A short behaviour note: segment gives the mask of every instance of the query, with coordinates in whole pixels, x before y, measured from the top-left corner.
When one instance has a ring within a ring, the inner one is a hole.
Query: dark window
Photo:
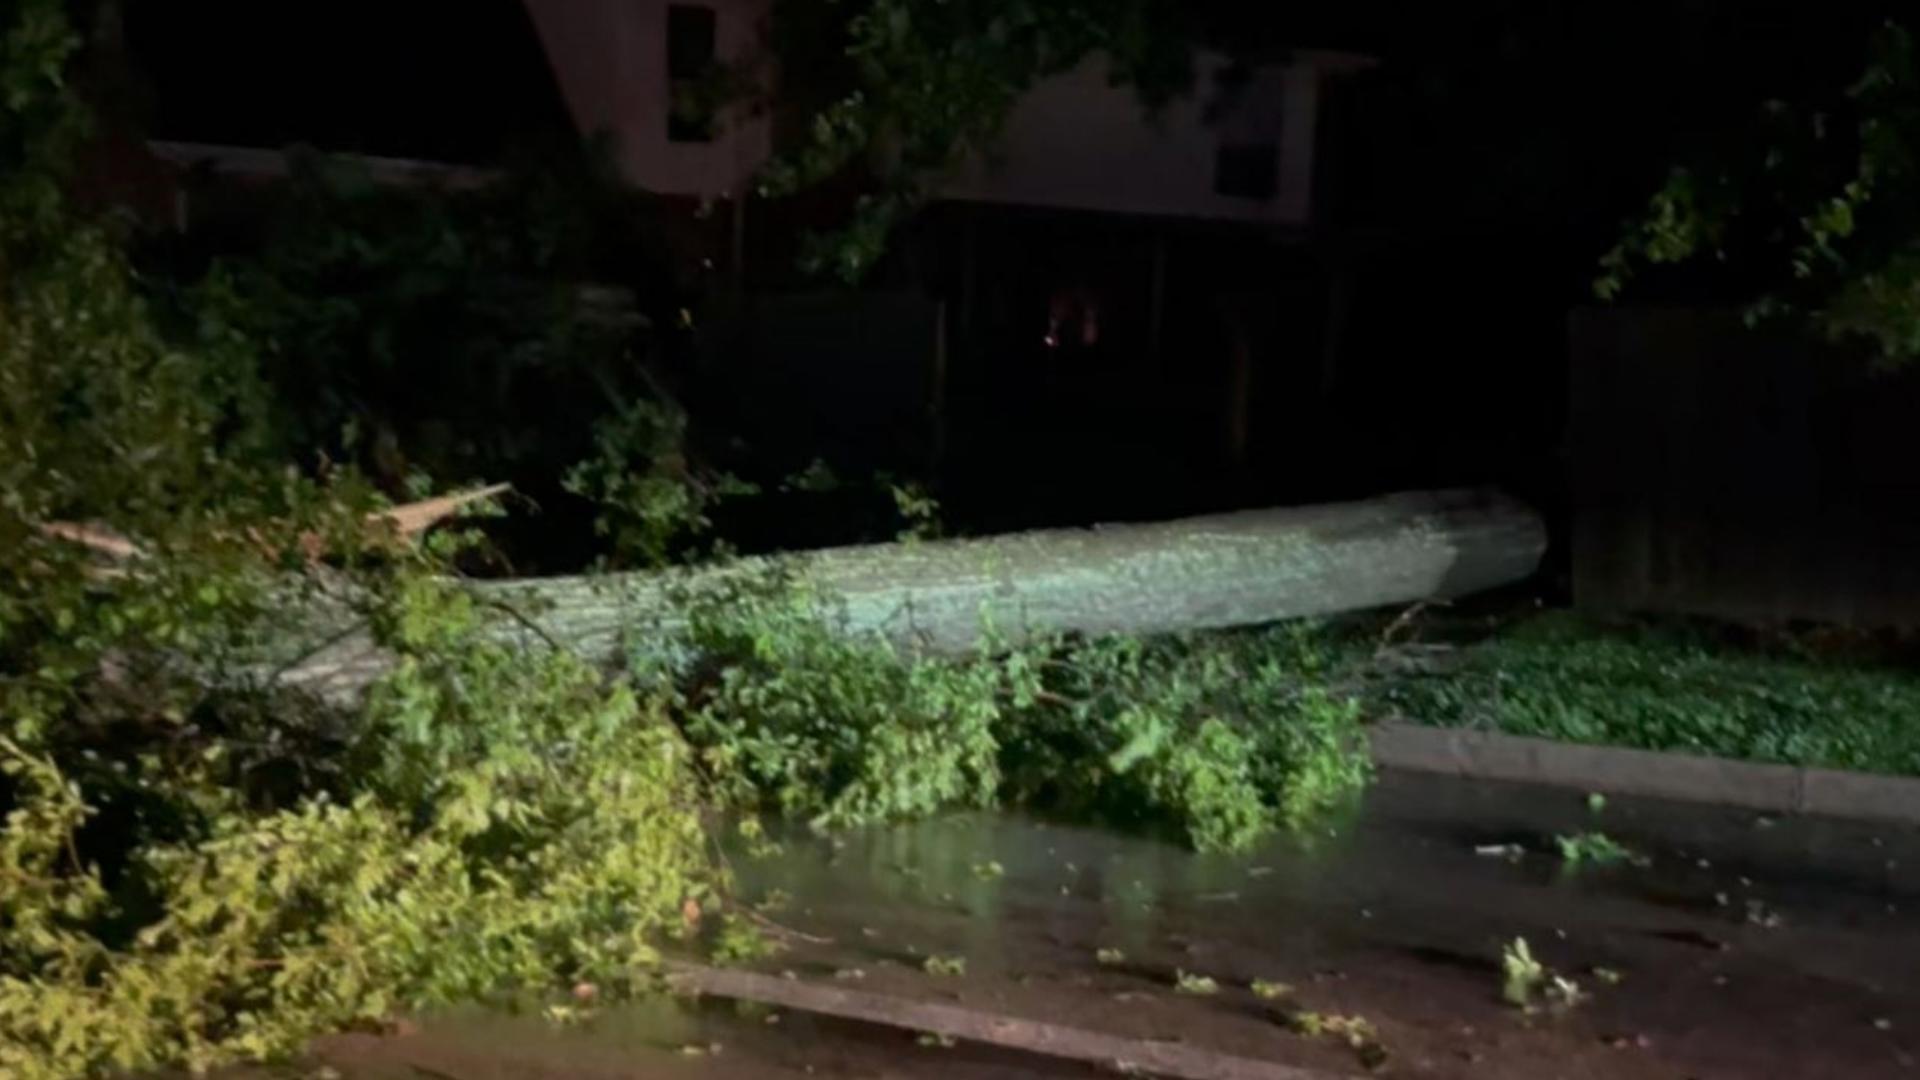
[[[714,9],[697,5],[671,4],[667,10],[667,70],[669,102],[668,139],[679,142],[710,142],[715,132],[715,107],[708,91],[716,53],[717,16]]]
[[[1248,142],[1244,143],[1222,143],[1217,147],[1214,180],[1214,192],[1226,196],[1264,201],[1272,199],[1277,189],[1278,145],[1274,142]]]

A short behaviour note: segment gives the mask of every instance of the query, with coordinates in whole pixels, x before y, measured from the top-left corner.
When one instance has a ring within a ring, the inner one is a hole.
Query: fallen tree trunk
[[[639,636],[671,637],[674,591],[726,576],[781,566],[840,605],[839,616],[848,633],[878,632],[911,647],[958,653],[976,644],[987,621],[1009,639],[1054,632],[1153,634],[1251,625],[1466,594],[1522,580],[1534,572],[1547,542],[1544,527],[1534,510],[1488,490],[1405,493],[1348,503],[1237,512],[1163,522],[1038,531],[973,539],[836,548],[665,574],[629,574],[536,579],[480,585],[481,595],[522,615],[502,617],[502,632],[561,643],[597,659],[627,654]],[[351,635],[288,669],[287,680],[335,693],[357,689],[384,668],[386,660]]]

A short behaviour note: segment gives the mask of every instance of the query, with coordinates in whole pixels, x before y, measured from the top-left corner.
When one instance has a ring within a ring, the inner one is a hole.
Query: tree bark
[[[783,567],[837,604],[836,617],[848,633],[880,633],[907,647],[957,654],[976,645],[986,624],[1010,640],[1057,632],[1142,635],[1252,625],[1462,595],[1523,580],[1534,572],[1547,543],[1544,525],[1533,510],[1496,492],[1460,490],[1406,493],[1349,503],[1238,512],[1153,523],[1035,531],[973,539],[844,547],[670,573],[546,578],[478,585],[479,595],[501,607],[500,632],[537,644],[550,639],[599,660],[620,657],[673,635],[673,592],[727,575]],[[361,637],[349,634],[288,669],[285,679],[333,694],[355,691],[385,668],[386,660]]]

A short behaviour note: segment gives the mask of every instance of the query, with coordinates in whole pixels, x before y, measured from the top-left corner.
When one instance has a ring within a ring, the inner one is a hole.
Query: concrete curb
[[[1698,755],[1585,745],[1508,734],[1387,722],[1368,728],[1373,759],[1379,766],[1473,778],[1513,781],[1716,804],[1782,814],[1799,813],[1920,825],[1920,779],[1739,761]]]

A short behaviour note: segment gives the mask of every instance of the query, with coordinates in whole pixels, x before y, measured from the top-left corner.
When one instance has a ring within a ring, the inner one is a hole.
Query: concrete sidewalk
[[[1717,804],[1777,813],[1810,814],[1920,825],[1920,779],[1742,761],[1700,755],[1578,744],[1501,733],[1387,722],[1368,728],[1373,758],[1380,766],[1470,778],[1514,781]]]

